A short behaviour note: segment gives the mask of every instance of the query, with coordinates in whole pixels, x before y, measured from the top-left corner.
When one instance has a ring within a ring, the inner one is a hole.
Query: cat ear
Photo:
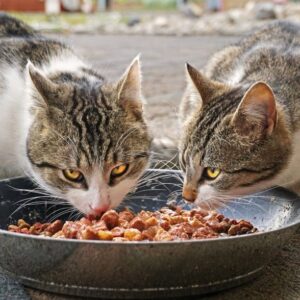
[[[66,85],[61,84],[57,84],[52,81],[44,75],[28,60],[27,66],[27,70],[29,79],[32,83],[34,87],[41,97],[37,99],[40,103],[42,105],[50,106],[54,106],[61,109],[65,108],[65,104],[71,92],[71,88]]]
[[[257,82],[249,88],[245,94],[234,115],[232,120],[235,125],[238,132],[242,135],[252,135],[256,136],[265,133],[271,135],[275,127],[277,118],[276,102],[275,97],[272,90],[270,86],[263,82]]]
[[[210,79],[205,76],[195,68],[190,65],[191,64],[186,63],[186,74],[188,83],[188,87],[192,89],[196,89],[196,91],[200,94],[202,102],[202,105],[204,105],[211,99],[218,94],[219,94],[229,88],[228,87],[228,86],[224,84]]]
[[[126,108],[131,108],[134,110],[142,110],[142,102],[141,79],[141,75],[140,60],[138,55],[132,62],[127,69],[117,84],[118,96],[118,100],[121,105]]]
[[[29,76],[34,86],[41,96],[42,96],[46,103],[48,103],[52,98],[56,98],[57,93],[59,89],[58,85],[54,83],[40,72],[29,60],[27,64],[27,68],[29,75]]]

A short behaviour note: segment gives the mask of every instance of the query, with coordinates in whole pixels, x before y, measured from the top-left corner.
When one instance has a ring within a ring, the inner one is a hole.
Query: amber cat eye
[[[216,179],[219,175],[221,172],[221,170],[216,168],[206,168],[205,170],[205,174],[206,178],[211,179]]]
[[[62,171],[64,172],[63,173],[66,179],[67,179],[74,182],[80,182],[84,179],[83,174],[79,171],[71,169],[67,169]]]
[[[112,177],[117,177],[123,175],[127,170],[129,165],[127,164],[122,164],[112,169],[111,174]]]

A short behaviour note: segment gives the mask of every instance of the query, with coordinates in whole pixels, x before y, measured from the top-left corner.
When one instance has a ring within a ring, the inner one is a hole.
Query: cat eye
[[[217,168],[207,168],[203,171],[205,172],[204,174],[207,179],[216,179],[219,175],[221,172],[221,170]]]
[[[111,174],[112,177],[117,177],[123,175],[127,170],[129,165],[127,164],[122,164],[118,166],[116,166],[116,167],[112,169]]]
[[[83,181],[84,179],[84,178],[83,174],[79,171],[71,169],[65,169],[67,170],[63,170],[63,175],[64,173],[65,178],[71,181],[79,183]]]

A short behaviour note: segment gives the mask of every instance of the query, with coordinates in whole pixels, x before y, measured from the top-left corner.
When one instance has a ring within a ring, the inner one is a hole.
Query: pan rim
[[[170,245],[202,243],[207,243],[229,241],[244,239],[248,239],[256,237],[261,237],[287,230],[295,227],[295,232],[298,226],[300,229],[300,220],[285,226],[277,229],[265,231],[258,232],[244,235],[212,238],[193,240],[184,240],[162,241],[124,241],[120,242],[116,241],[88,240],[71,239],[63,238],[54,238],[41,236],[29,235],[18,233],[10,232],[4,229],[0,229],[0,236],[8,236],[26,239],[34,239],[43,241],[44,240],[52,242],[73,243],[89,245],[104,245],[109,246],[116,245],[114,246],[127,245],[134,246],[141,245],[145,246],[158,245]]]
[[[114,246],[124,245],[128,246],[129,245],[134,246],[141,245],[145,246],[164,245],[171,245],[195,243],[210,243],[218,241],[223,243],[225,240],[232,241],[238,239],[250,239],[250,238],[267,236],[267,235],[287,230],[295,227],[295,232],[298,226],[300,229],[300,215],[295,221],[282,227],[264,231],[260,231],[250,234],[243,235],[231,236],[193,240],[185,240],[163,241],[124,241],[120,242],[116,241],[89,240],[84,240],[61,238],[54,238],[42,236],[29,235],[18,233],[10,232],[4,229],[0,229],[0,236],[9,237],[13,237],[25,239],[34,239],[43,241],[44,240],[53,242],[64,243],[73,243],[91,245],[95,244],[98,245],[104,245],[109,246],[116,245]],[[179,170],[165,169],[148,169],[145,171],[152,172],[166,172],[179,174],[183,173]],[[3,182],[25,178],[24,179],[30,180],[30,178],[23,176],[16,176],[18,177],[7,178],[0,180],[0,183]],[[286,190],[286,189],[281,187],[277,187],[274,189],[280,188]],[[291,190],[288,192],[292,194]],[[299,199],[300,196],[296,195]]]

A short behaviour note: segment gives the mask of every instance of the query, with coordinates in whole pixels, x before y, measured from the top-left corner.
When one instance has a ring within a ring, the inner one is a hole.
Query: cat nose
[[[109,204],[105,204],[100,206],[94,207],[90,206],[91,210],[92,210],[92,214],[96,216],[100,216],[101,215],[109,209]]]
[[[194,202],[196,199],[198,194],[197,189],[190,187],[192,186],[185,185],[183,188],[182,196],[186,201],[190,202]]]

